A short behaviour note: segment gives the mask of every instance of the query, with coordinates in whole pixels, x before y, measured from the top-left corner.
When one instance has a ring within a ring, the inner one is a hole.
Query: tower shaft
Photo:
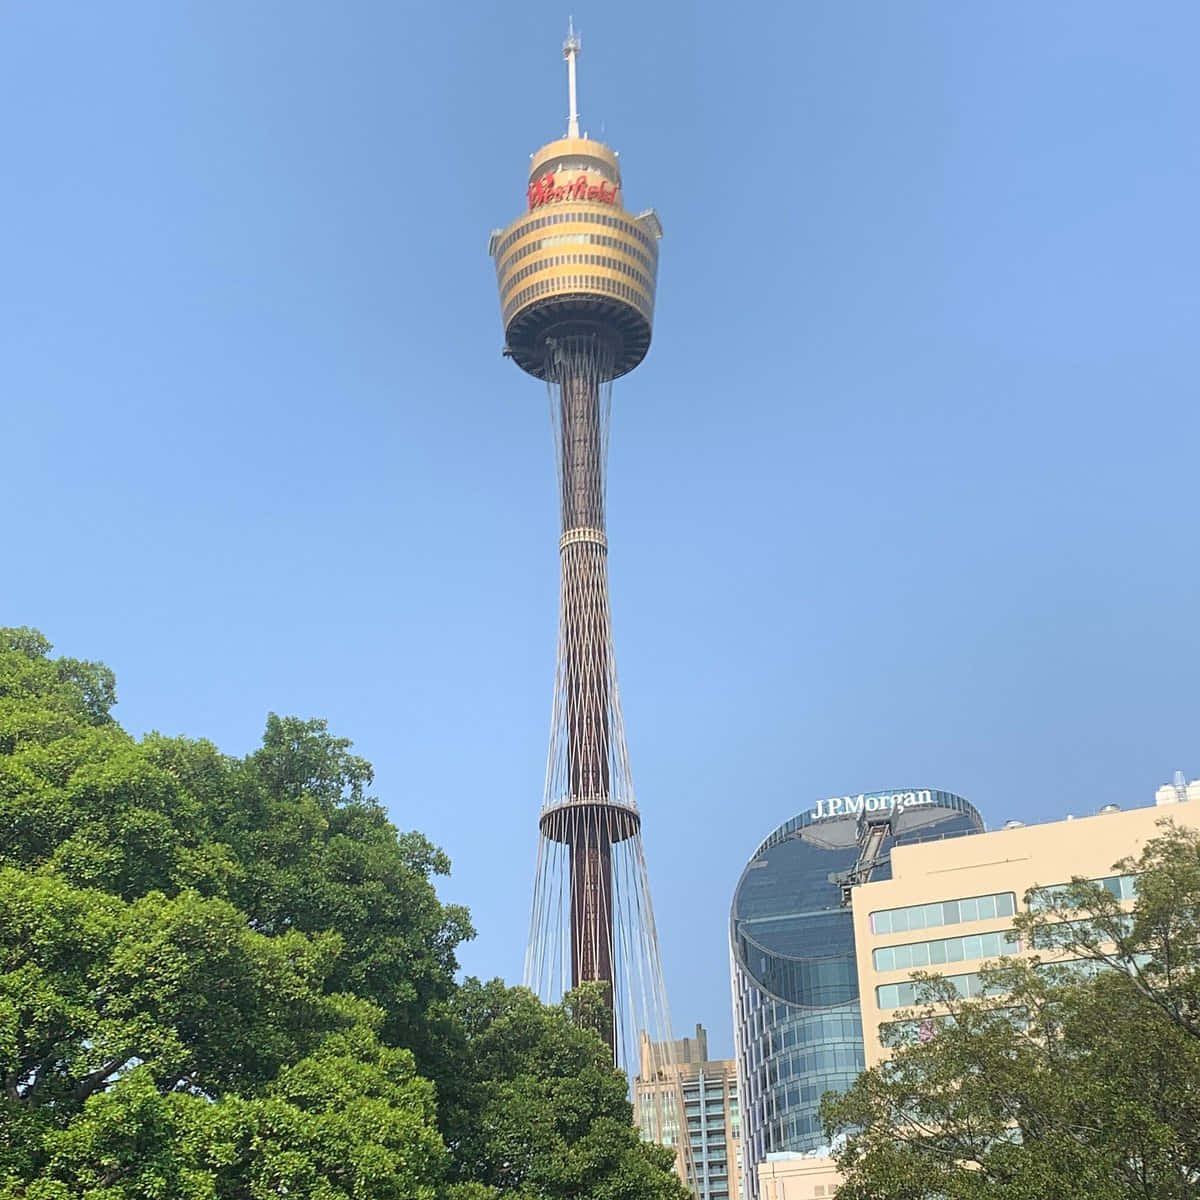
[[[613,812],[611,691],[614,687],[605,523],[605,467],[608,409],[607,378],[611,377],[613,354],[607,339],[593,332],[552,339],[548,349],[553,361],[547,372],[557,433],[562,525],[559,666],[559,700],[564,711],[565,807],[549,823],[567,847],[570,897],[571,987],[590,981],[603,983],[611,1011],[614,984],[612,845],[630,825],[629,815]],[[610,1010],[607,1039],[616,1049]]]
[[[562,647],[567,711],[568,795],[572,803],[607,803],[609,796],[609,765],[608,674],[611,633],[608,594],[603,484],[604,442],[599,380],[589,377],[586,352],[559,351],[561,376],[558,382],[562,539],[560,543]]]

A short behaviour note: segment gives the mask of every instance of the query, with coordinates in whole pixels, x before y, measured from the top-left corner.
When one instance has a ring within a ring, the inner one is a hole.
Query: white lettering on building
[[[854,796],[835,797],[817,801],[811,815],[814,820],[821,820],[830,817],[868,813],[889,810],[897,813],[909,808],[933,805],[933,792],[927,788],[916,791],[878,794],[861,794]]]

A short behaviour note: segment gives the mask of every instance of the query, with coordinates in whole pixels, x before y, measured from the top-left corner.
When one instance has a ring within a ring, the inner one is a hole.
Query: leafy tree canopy
[[[1172,1200],[1200,1195],[1200,833],[1166,823],[1138,857],[1116,864],[1117,871],[1137,877],[1132,911],[1101,885],[1080,879],[1037,896],[1038,902],[1014,921],[1022,939],[1040,952],[1031,960],[1006,960],[985,970],[986,996],[966,1001],[937,976],[924,976],[920,988],[920,1009],[902,1013],[886,1034],[891,1060],[863,1074],[845,1096],[825,1098],[827,1131],[845,1135],[837,1158],[846,1178],[839,1200],[977,1200]]]
[[[462,1033],[461,1085],[448,1100],[444,1127],[454,1154],[453,1176],[462,1183],[475,1181],[453,1193],[462,1200],[508,1197],[518,1200],[555,1200],[586,1196],[592,1200],[624,1200],[636,1197],[682,1200],[689,1195],[671,1172],[674,1151],[642,1142],[633,1123],[624,1074],[612,1070],[610,1052],[598,1035],[579,1024],[580,1012],[602,1001],[598,985],[585,985],[562,1006],[544,1007],[527,991],[471,981],[456,995],[455,1010]]]
[[[489,1200],[496,1196],[661,1200],[680,1194],[661,1150],[641,1144],[631,1126],[623,1076],[612,1070],[600,1039],[577,1026],[569,1007],[544,1007],[520,988],[455,982],[455,948],[472,933],[466,911],[439,901],[433,879],[450,868],[445,855],[417,833],[399,834],[370,794],[371,767],[320,722],[270,716],[260,749],[243,759],[223,755],[210,743],[153,734],[134,740],[112,718],[116,683],[105,666],[51,656],[48,641],[31,629],[0,630],[0,1200],[253,1200],[282,1196],[329,1200]]]

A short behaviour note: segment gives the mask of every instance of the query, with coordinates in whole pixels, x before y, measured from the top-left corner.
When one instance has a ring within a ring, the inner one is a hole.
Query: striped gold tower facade
[[[520,367],[539,378],[547,378],[547,337],[555,337],[559,326],[602,332],[613,344],[612,378],[623,375],[640,363],[649,346],[653,316],[661,228],[654,212],[629,215],[621,204],[622,183],[617,156],[609,147],[581,136],[554,140],[532,156],[527,195],[528,211],[493,239],[491,250],[495,264],[508,351]]]
[[[618,155],[580,132],[575,111],[575,57],[580,45],[572,33],[565,46],[571,97],[568,134],[537,151],[531,159],[523,214],[491,237],[489,248],[496,270],[507,357],[548,386],[557,457],[561,515],[561,597],[556,679],[525,982],[548,1001],[587,981],[604,984],[609,1006],[609,1041],[618,1064],[636,1072],[642,1030],[658,1041],[670,1037],[663,981],[617,687],[608,590],[605,478],[612,381],[639,365],[651,341],[661,226],[652,210],[634,215],[625,209]]]

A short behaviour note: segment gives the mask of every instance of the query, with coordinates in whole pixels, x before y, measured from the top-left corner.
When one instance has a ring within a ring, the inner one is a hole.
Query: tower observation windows
[[[520,281],[538,272],[562,266],[573,265],[601,266],[627,275],[636,280],[648,294],[653,294],[654,286],[648,278],[629,264],[621,260],[602,255],[584,254],[552,255],[529,263],[504,280],[501,286],[501,300]]]
[[[568,294],[572,292],[602,292],[625,301],[642,313],[648,320],[652,318],[652,299],[640,289],[609,278],[600,276],[579,275],[575,276],[560,276],[535,282],[513,295],[503,306],[502,317],[505,324],[524,305],[541,296],[553,294]]]
[[[502,264],[498,259],[498,270],[506,269],[531,253],[561,245],[596,245],[618,250],[639,262],[647,271],[654,273],[657,269],[657,256],[647,254],[635,247],[630,245],[628,241],[604,234],[589,232],[575,232],[553,235],[532,241],[519,247]]]
[[[557,224],[570,223],[588,225],[601,225],[618,230],[641,243],[652,254],[657,255],[657,239],[648,234],[633,220],[590,209],[576,207],[571,210],[554,213],[528,220],[521,220],[503,239],[495,249],[494,257],[499,261],[511,245],[531,232]]]

